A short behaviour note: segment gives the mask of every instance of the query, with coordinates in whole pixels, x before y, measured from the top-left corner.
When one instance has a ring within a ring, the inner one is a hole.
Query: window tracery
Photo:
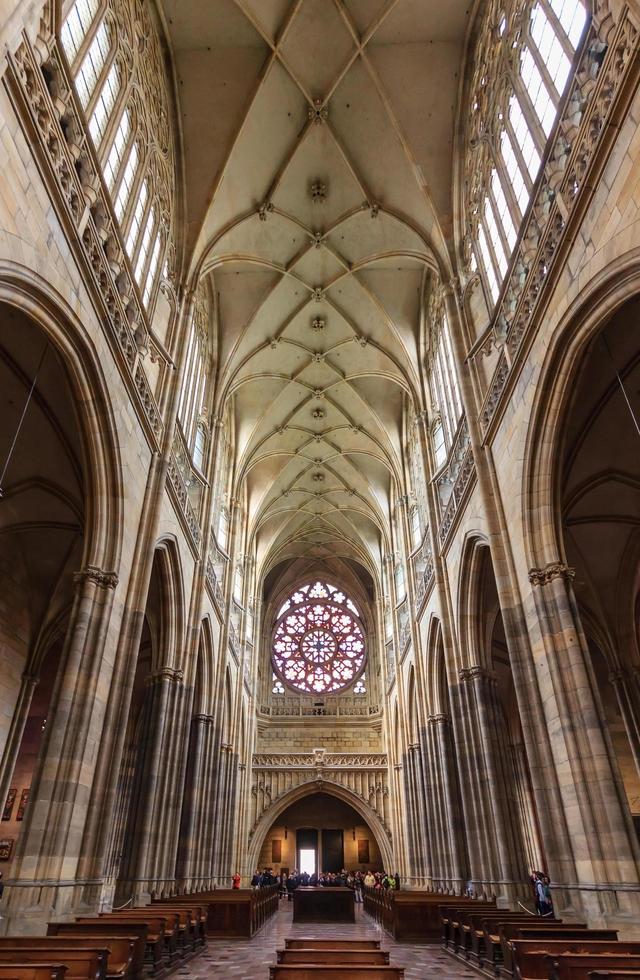
[[[60,41],[119,225],[124,245],[144,307],[150,311],[166,258],[172,259],[172,217],[174,212],[175,164],[170,131],[170,105],[160,40],[148,5],[141,0],[76,0],[61,27]]]
[[[318,580],[295,591],[280,608],[273,635],[272,652],[272,664],[276,681],[303,693],[328,694],[343,690],[360,679],[365,666],[366,646],[364,629],[355,603],[339,588],[327,582]],[[363,682],[359,694],[367,693]],[[273,693],[281,693],[274,684]]]
[[[430,431],[436,467],[440,468],[446,460],[453,446],[463,412],[458,377],[454,359],[449,325],[444,304],[444,291],[441,282],[433,277],[429,285],[427,312],[428,333],[427,344],[427,374],[431,399],[432,414]]]
[[[571,74],[572,62],[587,22],[586,4],[579,0],[494,0],[489,4],[477,46],[471,88],[464,185],[466,226],[464,230],[463,261],[468,271],[478,267],[492,303],[497,300],[550,135],[557,117],[560,103]]]
[[[207,383],[210,372],[211,350],[209,325],[210,315],[210,306],[205,284],[201,284],[196,295],[188,333],[185,365],[178,405],[178,421],[188,450],[197,468],[202,469],[206,456],[208,430],[204,416],[206,405]],[[144,235],[148,242],[146,249],[150,247],[152,235],[149,229],[155,220],[151,211]],[[150,261],[150,271],[147,277],[147,284],[154,267],[158,261],[154,246]],[[145,246],[143,239],[141,254]]]

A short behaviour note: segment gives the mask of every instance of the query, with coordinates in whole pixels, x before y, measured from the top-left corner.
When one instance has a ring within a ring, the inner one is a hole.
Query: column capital
[[[109,589],[115,589],[119,581],[117,573],[113,571],[105,571],[94,565],[88,565],[74,574],[74,581],[77,585],[81,585],[88,581],[92,582],[99,587]]]
[[[534,567],[529,570],[528,575],[529,581],[532,585],[539,586],[545,585],[557,578],[562,578],[568,581],[572,580],[575,576],[575,569],[563,562],[560,561],[548,562],[544,567]]]
[[[449,715],[445,713],[436,713],[428,715],[427,719],[427,723],[432,725],[439,724],[447,724],[450,720]]]
[[[149,674],[146,681],[147,686],[148,686],[161,681],[166,680],[172,683],[177,683],[182,682],[184,675],[183,671],[169,666],[164,666]]]
[[[494,672],[480,665],[472,665],[474,666],[460,668],[458,673],[460,681],[465,681],[474,679],[478,677],[496,683],[497,679]]]

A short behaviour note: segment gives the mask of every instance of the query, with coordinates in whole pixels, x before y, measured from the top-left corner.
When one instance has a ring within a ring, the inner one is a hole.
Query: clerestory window
[[[537,0],[531,6],[516,73],[509,70],[511,94],[508,100],[506,112],[499,116],[501,129],[493,140],[493,168],[477,211],[477,226],[474,233],[474,260],[482,275],[488,293],[494,303],[498,298],[515,244],[519,228],[531,196],[547,143],[555,122],[562,97],[570,78],[573,59],[587,21],[586,5],[580,0]],[[508,17],[504,16],[500,25],[500,35],[507,47],[517,45],[519,28],[514,18],[513,38],[509,31]]]
[[[114,16],[110,4],[102,4],[95,0],[76,0],[62,25],[60,39],[81,105],[85,113],[89,133],[100,162],[105,183],[109,192],[144,306],[149,310],[153,301],[162,268],[167,237],[155,217],[165,209],[159,208],[149,155],[143,153],[134,124],[135,115],[131,105],[132,99],[141,97],[134,80],[124,78],[118,59],[119,32],[114,28]]]

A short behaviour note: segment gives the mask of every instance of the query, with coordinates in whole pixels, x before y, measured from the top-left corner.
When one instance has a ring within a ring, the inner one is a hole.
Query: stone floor
[[[316,938],[381,938],[381,948],[390,950],[390,965],[405,966],[405,980],[423,980],[428,977],[437,980],[458,980],[462,978],[478,978],[478,974],[458,963],[438,946],[422,946],[396,943],[356,906],[356,925],[292,924],[292,907],[285,902],[281,902],[280,911],[252,941],[209,941],[207,949],[178,972],[194,980],[221,980],[226,977],[235,980],[268,980],[270,965],[276,962],[275,949],[283,948],[286,937],[305,936]]]

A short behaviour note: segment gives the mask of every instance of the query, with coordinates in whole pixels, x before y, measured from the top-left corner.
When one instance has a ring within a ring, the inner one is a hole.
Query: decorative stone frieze
[[[439,531],[439,538],[441,545],[446,541],[453,526],[457,514],[475,475],[475,463],[466,419],[463,419],[458,431],[454,445],[451,451],[445,468],[438,478],[437,484],[441,501],[444,497],[446,503],[442,515]]]
[[[308,753],[254,755],[252,761],[252,781],[251,792],[254,820],[250,834],[251,838],[261,817],[280,799],[302,785],[315,783],[320,793],[325,783],[341,786],[359,799],[377,815],[388,837],[392,837],[389,828],[389,811],[388,760],[386,754],[330,754],[321,749]]]

